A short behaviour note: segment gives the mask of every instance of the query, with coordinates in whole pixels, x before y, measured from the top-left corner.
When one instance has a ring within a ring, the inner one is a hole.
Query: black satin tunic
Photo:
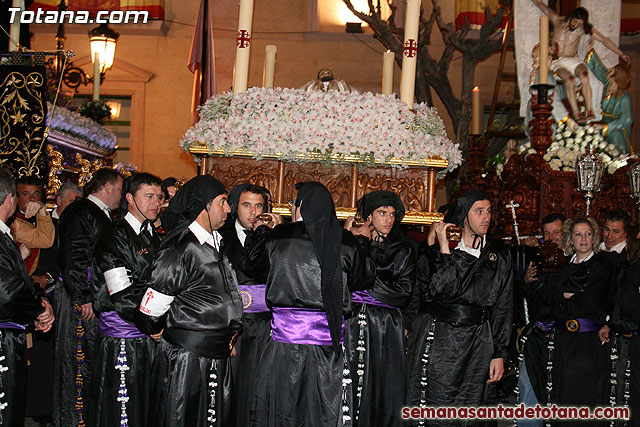
[[[81,199],[72,203],[64,210],[59,222],[60,242],[59,253],[63,277],[63,283],[73,303],[81,305],[92,301],[89,283],[88,270],[92,265],[94,251],[97,243],[103,236],[111,231],[112,227],[111,221],[104,212],[93,202],[87,199]]]
[[[100,313],[115,310],[122,319],[133,324],[134,317],[151,276],[152,265],[160,245],[160,239],[155,233],[151,237],[145,232],[137,234],[126,220],[123,219],[116,223],[112,233],[103,237],[96,248],[94,257],[95,269],[95,276],[91,287],[94,309]],[[103,273],[117,267],[125,267],[132,285],[115,294],[109,295]]]
[[[513,277],[510,253],[501,243],[488,239],[478,258],[460,250],[452,250],[450,254],[441,254],[437,245],[424,250],[416,268],[416,286],[420,286],[421,306],[409,342],[408,405],[421,405],[423,359],[429,329],[435,324],[433,343],[429,353],[427,373],[426,404],[430,406],[491,404],[495,396],[494,384],[487,384],[490,361],[495,358],[507,359],[512,320]],[[469,323],[442,320],[430,310],[438,304],[448,304],[458,309],[453,318],[470,310],[461,310],[469,305],[475,313],[482,308],[486,315]]]
[[[0,232],[0,322],[14,322],[22,324],[28,324],[33,322],[40,313],[44,310],[41,304],[41,299],[33,283],[26,270],[17,248],[13,241],[4,233]]]
[[[303,221],[283,225],[276,226],[266,237],[263,247],[257,244],[250,256],[253,272],[268,271],[266,282],[266,300],[269,307],[282,307],[324,310],[320,286],[320,266],[315,253],[312,242]],[[368,241],[361,237],[356,237],[344,230],[341,253],[344,284],[343,313],[346,319],[351,316],[351,292],[370,288],[375,278],[375,265],[368,255]]]
[[[200,356],[211,358],[223,358],[231,354],[229,344],[233,336],[242,331],[242,303],[234,273],[227,258],[206,243],[201,245],[195,235],[187,228],[177,235],[167,236],[163,242],[157,258],[154,263],[149,287],[163,294],[176,297],[164,315],[156,317],[148,316],[136,311],[136,325],[141,332],[154,335],[164,329],[163,337],[168,341],[187,349]]]
[[[360,316],[355,315],[346,322],[345,344],[352,376],[352,387],[357,415],[354,419],[354,426],[401,426],[405,423],[400,419],[401,407],[405,405],[406,387],[406,358],[402,309],[411,301],[414,281],[415,254],[409,242],[405,240],[392,241],[387,239],[380,244],[371,241],[370,254],[376,266],[376,277],[373,287],[367,291],[373,298],[397,308],[389,308],[366,304],[354,304],[354,309],[364,316],[365,326],[359,323]],[[362,385],[359,385],[358,363],[361,356],[364,363]],[[364,351],[360,353],[358,344],[361,328],[364,340]],[[358,387],[362,387],[361,398],[357,397]]]

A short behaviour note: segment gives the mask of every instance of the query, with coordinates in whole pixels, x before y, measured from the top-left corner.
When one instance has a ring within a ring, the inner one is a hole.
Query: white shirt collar
[[[110,212],[110,210],[106,204],[101,200],[97,197],[92,194],[87,197],[87,199],[92,201],[94,203],[106,214],[109,219],[111,219]]]
[[[142,224],[131,212],[127,212],[127,213],[124,218],[129,224],[136,233],[138,236],[142,230]],[[147,224],[147,228],[150,233],[152,233],[152,228],[151,224]]]
[[[188,226],[189,230],[193,233],[198,240],[201,245],[206,243],[217,250],[219,250],[221,238],[221,236],[216,230],[211,233],[207,232],[202,226],[195,221],[194,221]]]
[[[604,242],[603,242],[599,245],[599,249],[606,252],[615,252],[619,254],[625,249],[626,245],[626,240],[623,240],[623,241],[615,245],[611,248],[610,249],[606,248],[606,246]]]
[[[239,240],[242,246],[244,247],[245,242],[246,238],[245,228],[243,227],[238,219],[236,219],[235,224],[235,229]]]
[[[13,238],[11,234],[10,229],[1,219],[0,221],[0,232],[4,233],[5,234],[11,239],[13,240]]]
[[[59,215],[57,211],[57,206],[51,213],[52,220],[53,219],[59,219]]]
[[[480,257],[481,249],[485,246],[486,242],[486,236],[482,236],[482,244],[476,249],[469,247],[466,246],[464,242],[464,238],[461,238],[461,239],[455,249],[460,250],[469,254],[477,258],[479,258]]]
[[[579,262],[575,261],[577,260],[577,252],[576,254],[575,252],[570,261],[570,263],[580,263],[585,262],[592,258],[594,256],[594,252],[592,250],[589,255],[588,255],[580,261]]]

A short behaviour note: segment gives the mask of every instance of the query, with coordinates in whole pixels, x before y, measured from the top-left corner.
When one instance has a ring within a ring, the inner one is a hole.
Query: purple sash
[[[271,321],[272,333],[271,338],[275,341],[293,344],[328,345],[332,345],[332,341],[327,318],[324,311],[299,308],[295,308],[273,307],[273,317]],[[340,342],[344,342],[344,319],[343,317],[341,332],[341,338]]]
[[[547,332],[552,330],[555,324],[555,321],[550,321],[546,322],[536,321],[535,326],[536,327],[541,330]]]
[[[571,332],[589,332],[596,331],[600,329],[592,319],[586,318],[578,318],[565,321],[565,328]]]
[[[146,338],[148,335],[143,334],[133,325],[121,319],[115,311],[108,311],[100,314],[99,332],[103,335],[118,338]]]
[[[365,291],[360,291],[352,292],[351,296],[352,302],[373,305],[393,309],[397,309],[397,307],[392,306],[385,303],[376,299],[370,295],[368,291],[364,290]]]
[[[0,329],[16,329],[25,330],[28,325],[16,323],[14,322],[0,322]]]
[[[266,290],[266,286],[263,284],[258,284],[254,285],[239,285],[240,296],[242,297],[243,309],[245,313],[255,313],[268,312],[270,311],[266,304],[265,298]]]

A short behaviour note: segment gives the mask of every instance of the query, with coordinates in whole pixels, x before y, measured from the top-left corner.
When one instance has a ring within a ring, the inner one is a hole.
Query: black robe
[[[136,325],[143,333],[156,334],[164,329],[163,335],[155,349],[152,370],[152,378],[148,426],[187,427],[222,426],[229,422],[231,389],[230,382],[229,356],[235,339],[242,329],[242,301],[234,274],[222,248],[219,252],[207,243],[201,244],[190,229],[186,228],[181,231],[170,234],[165,238],[153,267],[149,289],[174,297],[166,313],[160,316],[150,316],[136,311]],[[148,293],[143,296],[143,300],[149,297]]]
[[[116,312],[119,317],[126,322],[133,323],[134,317],[151,276],[152,265],[161,241],[154,233],[152,237],[145,232],[138,234],[126,220],[122,219],[114,227],[113,233],[103,238],[98,244],[94,256],[94,279],[91,286],[94,302],[94,307],[98,313]],[[105,426],[120,427],[122,406],[117,400],[121,385],[120,371],[116,369],[122,343],[127,360],[128,370],[124,372],[127,394],[129,399],[126,405],[126,416],[130,426],[143,426],[147,424],[147,418],[151,377],[150,373],[155,342],[150,338],[120,338],[99,333],[97,340],[92,385],[93,405],[90,409],[89,425],[96,427]],[[126,268],[131,285],[118,292],[109,294],[103,273],[118,267]]]
[[[233,390],[236,427],[244,426],[248,424],[249,404],[248,396],[252,396],[257,375],[258,364],[270,338],[271,328],[270,321],[272,316],[270,311],[250,313],[245,312],[243,318],[243,330],[236,342],[236,357],[231,358],[231,365],[233,374]],[[257,230],[248,232],[244,245],[240,242],[234,221],[220,233],[223,237],[224,253],[231,263],[238,281],[238,285],[251,286],[258,284],[264,284],[266,279],[266,272],[253,272],[249,262],[249,255],[250,251],[269,229],[265,225]],[[248,299],[241,291],[243,298],[243,306],[246,310],[253,301]]]
[[[61,426],[77,425],[81,416],[86,421],[91,403],[91,375],[98,325],[98,319],[80,320],[80,305],[92,302],[90,286],[94,250],[97,243],[113,227],[110,218],[93,201],[86,199],[80,199],[72,203],[64,210],[59,223],[59,251],[64,289],[56,289],[56,313],[60,314],[56,331],[56,360],[61,360],[60,364],[56,363],[56,369],[54,381],[54,424]],[[82,350],[83,360],[78,357],[78,350]],[[79,372],[81,381],[76,379]],[[78,397],[78,389],[82,393]]]
[[[611,366],[609,343],[602,344],[598,336],[598,330],[581,332],[572,332],[567,328],[572,326],[571,319],[587,318],[597,323],[603,319],[609,310],[609,298],[615,285],[615,276],[612,264],[605,254],[596,254],[588,260],[580,263],[568,263],[559,270],[555,278],[544,284],[540,290],[547,304],[551,305],[556,325],[554,332],[554,346],[552,358],[552,389],[551,393],[552,403],[568,406],[587,406],[591,407],[607,405],[610,388],[609,382]],[[571,298],[565,299],[562,293],[574,293]],[[606,421],[594,424],[605,425]],[[553,425],[563,425],[560,421]]]
[[[342,348],[328,345],[292,344],[270,340],[260,362],[255,392],[251,397],[249,426],[335,426],[342,422],[343,413],[351,417],[351,392],[343,377],[349,373]],[[320,283],[321,269],[310,237],[303,221],[290,224],[277,225],[267,236],[263,245],[257,245],[251,253],[252,264],[259,271],[268,271],[266,286],[267,305],[271,308],[294,308],[324,312]],[[366,289],[372,286],[375,275],[375,266],[367,254],[368,242],[363,238],[356,238],[344,230],[341,253],[343,285],[343,314],[346,320],[353,313],[349,295],[353,291]]]
[[[520,283],[522,292],[526,298],[530,321],[523,332],[521,342],[521,351],[531,385],[539,403],[546,404],[548,400],[548,376],[547,363],[549,359],[549,341],[552,332],[548,328],[554,320],[552,309],[536,290],[540,288],[546,283],[551,283],[558,278],[554,273],[541,273],[538,280],[528,284],[523,282]]]
[[[0,323],[13,322],[23,325],[31,324],[43,310],[41,298],[27,272],[17,247],[10,237],[4,233],[0,231]],[[9,369],[0,371],[0,403],[8,404],[0,413],[0,426],[6,427],[22,426],[24,421],[26,398],[26,343],[24,330],[4,325],[0,330],[0,356],[4,358],[0,361],[0,365]]]
[[[441,254],[437,246],[430,247],[418,261],[416,285],[421,287],[421,303],[420,312],[414,324],[414,333],[410,336],[408,358],[409,365],[407,400],[409,406],[473,406],[493,404],[495,399],[495,383],[488,384],[490,361],[495,358],[507,359],[512,320],[512,267],[510,252],[499,242],[487,239],[479,258],[457,249],[452,250],[450,254]],[[462,425],[460,422],[447,423],[442,424]],[[429,425],[441,424],[430,420]]]
[[[367,291],[373,298],[395,308],[391,308],[372,304],[353,303],[354,315],[346,322],[345,345],[350,365],[354,400],[354,426],[396,426],[403,425],[401,418],[401,407],[405,404],[406,382],[406,358],[402,310],[409,304],[412,294],[415,262],[413,250],[408,241],[404,239],[395,241],[385,240],[379,245],[375,242],[371,242],[370,253],[376,267],[376,279],[372,288]]]
[[[616,396],[617,406],[629,405],[632,416],[627,425],[636,427],[640,426],[640,387],[640,263],[636,261],[628,267],[625,281],[619,289],[610,324],[612,329],[618,332],[618,342],[619,356],[617,370],[617,378],[618,386]],[[625,389],[628,383],[629,388],[628,397],[626,397]],[[623,425],[620,421],[617,425]]]

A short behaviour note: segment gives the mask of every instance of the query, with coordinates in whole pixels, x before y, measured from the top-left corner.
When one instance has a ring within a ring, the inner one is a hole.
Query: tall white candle
[[[418,48],[417,44],[418,40],[419,21],[421,0],[406,0],[405,32],[404,36],[403,55],[400,90],[400,99],[404,102],[411,108],[413,108],[415,87],[415,78],[417,59]]]
[[[472,107],[471,130],[471,135],[477,135],[481,134],[481,115],[480,96],[480,92],[477,86],[472,90]]]
[[[239,4],[240,8],[239,12],[238,29],[236,37],[236,55],[234,77],[233,87],[234,95],[245,92],[248,84],[248,78],[250,51],[252,33],[253,0],[240,0]]]
[[[273,45],[267,45],[265,48],[265,61],[263,77],[263,87],[268,88],[273,88],[274,84],[275,67],[277,47]]]
[[[547,84],[548,80],[549,60],[549,35],[548,31],[549,23],[549,19],[547,15],[542,15],[539,22],[540,24],[539,35],[540,33],[540,56],[539,79],[539,84]]]
[[[9,42],[9,51],[15,51],[19,49],[11,40],[13,40],[17,43],[19,43],[20,35],[20,22],[21,14],[24,9],[24,0],[12,0],[12,8],[20,8],[20,12],[16,13],[14,21],[10,26],[10,37],[12,38]]]
[[[96,101],[100,99],[100,67],[99,54],[95,52],[94,59],[94,67],[93,90],[93,100]]]
[[[383,60],[382,83],[382,94],[386,95],[390,95],[393,91],[394,55],[395,54],[388,49],[383,55]]]

